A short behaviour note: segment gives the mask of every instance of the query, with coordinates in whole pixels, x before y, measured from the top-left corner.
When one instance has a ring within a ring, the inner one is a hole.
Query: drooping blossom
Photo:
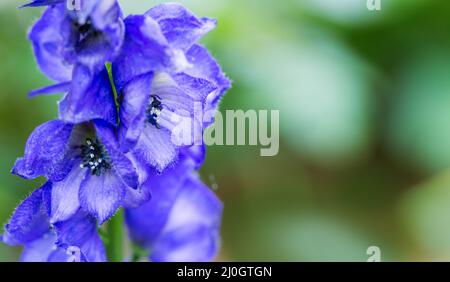
[[[17,207],[9,222],[5,227],[5,232],[1,237],[1,241],[9,245],[16,246],[25,246],[21,255],[21,261],[28,262],[98,262],[106,261],[106,255],[104,246],[97,232],[97,224],[94,218],[79,210],[68,220],[54,224],[50,224],[51,203],[50,205],[52,185],[48,182],[40,188],[36,190]]]
[[[129,234],[133,242],[148,251],[149,261],[165,262],[210,261],[214,259],[217,254],[220,244],[220,228],[223,205],[211,189],[201,182],[198,175],[192,170],[194,161],[182,160],[175,168],[166,169],[162,174],[152,175],[151,182],[152,200],[135,209],[126,209],[125,216]]]
[[[18,159],[12,171],[13,173],[28,179],[44,176],[50,180],[52,188],[50,221],[53,223],[66,220],[73,216],[80,207],[89,214],[98,219],[100,224],[112,216],[119,207],[123,205],[127,206],[131,197],[141,201],[149,199],[150,195],[143,192],[141,185],[145,180],[146,176],[142,168],[139,175],[133,160],[121,152],[113,127],[101,120],[76,125],[57,120],[53,120],[40,126],[32,133],[27,142],[24,157]]]
[[[65,0],[36,0],[24,6],[48,6],[41,17],[32,28],[29,35],[38,64],[41,69],[50,79],[54,80],[57,84],[32,91],[29,96],[34,96],[43,94],[66,93],[59,106],[60,118],[68,122],[78,123],[102,117],[102,109],[91,105],[93,100],[97,102],[97,93],[91,90],[103,79],[106,63],[115,59],[121,48],[124,37],[124,26],[122,12],[117,0],[77,0],[80,4],[79,9],[70,10]],[[108,102],[105,106],[105,112],[110,111],[115,102]]]
[[[198,18],[179,4],[171,3],[158,5],[142,15],[132,15],[125,19],[126,32],[124,44],[121,53],[113,63],[114,82],[121,96],[119,138],[122,146],[127,152],[133,149],[136,156],[147,165],[161,171],[176,162],[180,148],[202,144],[203,129],[210,125],[220,98],[230,86],[230,83],[215,60],[204,47],[195,42],[216,26],[216,21],[208,18]]]

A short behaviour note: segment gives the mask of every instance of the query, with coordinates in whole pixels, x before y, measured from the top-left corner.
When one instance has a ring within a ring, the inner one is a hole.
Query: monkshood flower
[[[102,242],[97,232],[97,223],[94,219],[79,209],[71,218],[66,221],[60,222],[53,225],[50,222],[51,204],[50,206],[52,188],[51,183],[48,182],[35,191],[17,207],[9,222],[5,227],[5,232],[1,237],[1,241],[9,245],[16,246],[25,246],[21,256],[21,261],[30,262],[99,262],[106,261],[106,253]]]
[[[124,30],[121,8],[116,0],[78,0],[80,4],[80,9],[68,10],[66,0],[36,0],[24,6],[29,7],[48,6],[42,16],[31,29],[29,37],[32,42],[38,64],[44,73],[50,78],[58,82],[64,82],[71,81],[73,70],[78,64],[82,64],[94,73],[103,68],[106,61],[111,61],[119,51],[123,40]]]
[[[71,217],[81,208],[89,214],[96,218],[101,224],[114,214],[120,206],[135,206],[137,202],[143,202],[149,199],[150,195],[139,186],[146,180],[145,169],[140,168],[138,173],[132,159],[121,152],[113,127],[101,120],[80,124],[72,124],[57,120],[52,120],[36,128],[27,141],[24,157],[17,160],[12,172],[27,179],[31,179],[40,176],[46,176],[51,182],[52,190],[50,200],[51,207],[50,222],[54,223],[67,220]]]
[[[30,97],[43,94],[67,93],[59,106],[60,118],[68,122],[79,123],[95,118],[102,118],[102,108],[96,108],[91,105],[85,105],[86,100],[96,99],[96,92],[91,90],[96,87],[99,82],[98,73],[105,70],[105,63],[113,60],[120,51],[124,37],[124,26],[122,18],[122,13],[117,0],[79,0],[80,10],[71,10],[67,8],[66,0],[37,0],[24,6],[48,6],[42,16],[31,29],[29,35],[38,64],[43,72],[50,78],[55,80],[58,84],[31,91]],[[107,113],[113,107],[114,103],[109,102],[105,105]]]
[[[192,165],[182,162],[174,168],[167,169],[164,173],[152,175],[151,180],[152,200],[135,209],[125,209],[126,222],[132,241],[148,252],[150,261],[161,262],[204,261],[210,261],[214,259],[219,248],[220,239],[219,235],[222,211],[222,203],[208,187],[200,181],[197,174],[192,171]]]
[[[77,9],[70,9],[66,0],[34,0],[25,7],[47,6],[46,11],[33,27],[29,35],[40,69],[57,84],[30,92],[30,96],[66,92],[59,104],[59,119],[50,121],[36,128],[27,141],[24,156],[16,161],[11,172],[29,180],[43,175],[48,180],[42,187],[36,190],[17,208],[0,239],[5,244],[25,246],[22,261],[106,261],[105,249],[96,230],[121,207],[125,208],[126,221],[132,241],[149,252],[149,259],[153,261],[211,261],[218,251],[222,204],[212,191],[200,181],[196,171],[204,162],[205,150],[202,138],[204,129],[211,124],[220,99],[230,86],[230,82],[209,52],[196,41],[216,26],[215,20],[197,17],[179,4],[161,4],[142,15],[131,15],[124,22],[117,0],[80,0]],[[118,247],[121,242],[111,234],[122,225],[120,217],[115,217],[108,223],[108,246]],[[121,260],[113,252],[110,259]]]
[[[201,118],[206,115],[213,117],[220,98],[230,86],[230,82],[223,73],[220,67],[206,49],[196,43],[198,39],[215,27],[216,21],[208,18],[197,18],[182,6],[172,3],[158,5],[142,15],[132,15],[125,19],[126,32],[124,44],[121,53],[112,64],[115,84],[121,97],[119,137],[122,148],[127,152],[131,150],[144,163],[161,171],[176,161],[180,148],[202,143],[202,130],[213,122],[212,117],[206,122]]]
[[[50,94],[57,92],[67,92],[64,98],[59,103],[59,119],[73,123],[81,123],[96,119],[101,119],[106,121],[113,125],[117,124],[117,110],[113,91],[111,86],[107,69],[104,69],[92,78],[86,68],[80,66],[74,71],[79,73],[73,78],[72,83],[78,85],[75,89],[66,84],[51,86],[44,90],[42,89],[31,92],[32,96],[39,92],[46,91]]]

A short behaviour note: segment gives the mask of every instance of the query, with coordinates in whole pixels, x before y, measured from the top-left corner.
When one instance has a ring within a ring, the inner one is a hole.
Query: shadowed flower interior
[[[75,21],[73,22],[74,34],[77,35],[78,33],[78,39],[76,45],[78,50],[84,45],[88,42],[90,42],[95,41],[97,37],[101,36],[101,32],[97,30],[93,24],[92,23],[90,19],[88,19],[86,23],[80,24],[79,22]]]

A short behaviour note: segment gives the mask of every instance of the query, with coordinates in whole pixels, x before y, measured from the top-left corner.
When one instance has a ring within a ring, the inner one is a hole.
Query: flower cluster
[[[25,261],[107,261],[107,256],[102,238],[109,234],[98,234],[117,211],[124,208],[126,229],[133,244],[146,252],[150,261],[208,261],[213,259],[218,249],[222,204],[212,191],[200,181],[197,171],[204,161],[205,149],[191,129],[196,126],[202,132],[211,123],[196,119],[197,104],[202,112],[215,111],[222,96],[231,85],[215,60],[205,48],[196,42],[216,26],[216,21],[209,18],[198,18],[180,4],[171,3],[158,5],[144,14],[124,17],[117,0],[80,0],[78,9],[69,9],[66,0],[35,0],[24,7],[46,6],[45,11],[30,31],[29,35],[39,68],[56,84],[31,91],[30,96],[65,93],[59,104],[59,117],[37,127],[27,140],[24,155],[16,161],[11,172],[28,180],[43,176],[48,180],[19,205],[6,226],[1,239],[5,244],[25,246],[21,259]],[[176,141],[181,119],[192,121],[184,126],[192,137],[190,144]]]

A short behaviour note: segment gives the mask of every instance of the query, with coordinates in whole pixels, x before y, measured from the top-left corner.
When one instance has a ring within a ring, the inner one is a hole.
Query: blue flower
[[[136,170],[134,160],[121,152],[113,128],[105,122],[100,120],[76,125],[57,120],[53,120],[40,126],[32,133],[27,142],[24,157],[17,160],[12,172],[27,179],[44,176],[50,180],[52,188],[50,221],[54,223],[69,219],[80,207],[88,213],[98,219],[100,224],[107,220],[121,205],[128,206],[133,206],[134,202],[148,200],[150,196],[147,190],[143,189],[140,184],[146,180],[145,169],[140,169],[140,175]]]
[[[32,91],[31,95],[45,91],[52,92],[68,92],[58,104],[59,108],[59,119],[72,123],[81,123],[96,119],[101,119],[108,122],[112,125],[117,124],[117,112],[114,94],[112,90],[107,70],[105,68],[96,75],[91,77],[89,70],[81,65],[74,69],[74,77],[71,83],[78,86],[72,89],[68,83],[64,83],[48,87],[43,89]]]
[[[131,15],[124,20],[117,0],[81,0],[81,9],[69,10],[65,0],[34,0],[25,7],[47,6],[46,11],[33,27],[29,35],[40,69],[57,84],[32,91],[29,96],[66,93],[59,103],[59,118],[38,126],[28,139],[23,157],[17,160],[11,172],[26,179],[45,177],[48,181],[20,204],[6,226],[0,241],[10,245],[24,245],[21,261],[106,261],[105,249],[96,229],[121,207],[125,208],[126,225],[134,243],[149,251],[151,261],[211,261],[218,253],[222,204],[213,192],[201,182],[196,172],[204,162],[206,149],[202,141],[204,129],[212,123],[220,99],[231,84],[211,54],[196,41],[215,27],[217,21],[207,18],[198,18],[179,4],[161,4],[140,15]],[[112,77],[105,66],[106,62],[112,62]],[[115,85],[118,97],[112,92]]]
[[[216,20],[208,18],[198,18],[180,4],[174,3],[165,3],[152,8],[143,15],[131,15],[126,18],[125,22],[126,30],[125,39],[121,54],[117,59],[114,71],[116,84],[119,89],[127,82],[137,75],[143,74],[157,69],[162,70],[181,71],[189,65],[185,55],[194,44],[203,36],[216,27]]]
[[[220,241],[220,229],[222,210],[222,204],[213,192],[199,180],[198,176],[192,170],[192,163],[181,162],[174,168],[168,169],[162,174],[153,176],[151,182],[152,200],[135,209],[126,209],[125,216],[129,234],[134,243],[149,251],[149,259],[156,262],[205,261],[212,261],[217,253]]]
[[[52,187],[49,181],[40,188],[36,190],[26,199],[19,205],[8,223],[5,227],[5,232],[0,240],[9,245],[23,245],[24,249],[21,257],[21,261],[30,262],[45,262],[50,261],[54,262],[79,261],[106,261],[106,256],[103,244],[97,232],[97,225],[94,219],[79,209],[69,220],[52,225],[49,220],[50,208],[50,198]]]
[[[80,0],[80,10],[68,10],[65,0],[36,0],[24,6],[49,6],[30,31],[29,37],[32,42],[37,61],[43,72],[50,78],[58,82],[66,82],[72,80],[72,73],[75,66],[82,64],[95,74],[104,66],[105,62],[113,60],[119,51],[123,42],[124,28],[120,7],[116,0]]]
[[[221,96],[230,86],[230,82],[223,73],[220,67],[206,49],[195,42],[215,26],[215,20],[195,17],[180,4],[160,4],[143,15],[128,16],[125,20],[126,31],[125,40],[121,53],[112,64],[115,84],[121,96],[119,138],[122,147],[128,153],[131,149],[138,159],[160,171],[175,162],[181,148],[202,142],[203,129],[213,122],[212,118],[205,123],[202,119],[203,115],[213,116]],[[180,127],[185,135],[179,135]]]
[[[103,118],[103,112],[109,113],[115,105],[113,100],[106,103],[105,99],[98,101],[97,93],[91,90],[104,80],[105,63],[113,60],[120,51],[124,37],[124,24],[122,18],[122,12],[116,0],[82,0],[80,10],[67,10],[66,1],[37,0],[25,6],[49,6],[30,31],[29,35],[38,64],[43,72],[50,78],[55,80],[57,84],[32,91],[29,96],[58,93],[67,93],[59,106],[60,118],[68,122],[79,123],[95,118]],[[106,110],[90,105],[105,101]],[[87,104],[85,100],[94,101]]]

